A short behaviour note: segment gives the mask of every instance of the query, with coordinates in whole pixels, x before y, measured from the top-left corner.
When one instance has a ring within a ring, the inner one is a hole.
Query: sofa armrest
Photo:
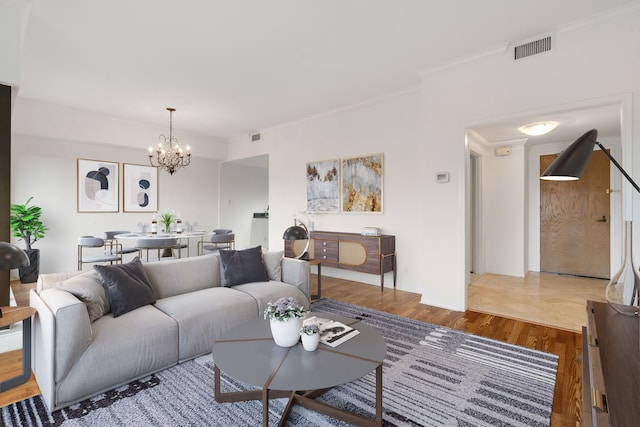
[[[67,279],[82,273],[86,273],[86,271],[73,271],[75,272],[55,273],[40,274],[37,281],[36,290],[39,294],[42,290],[53,288],[58,283],[62,282]]]
[[[91,324],[86,305],[70,293],[60,289],[53,288],[44,290],[38,293],[34,289],[30,293],[30,305],[37,310],[33,325],[32,359],[34,372],[44,398],[50,410],[56,407],[55,396],[56,384],[67,375],[70,369],[90,344],[92,340]]]
[[[309,288],[310,278],[310,267],[308,261],[292,258],[284,257],[282,260],[282,282],[296,286],[304,293],[309,301],[311,301]]]

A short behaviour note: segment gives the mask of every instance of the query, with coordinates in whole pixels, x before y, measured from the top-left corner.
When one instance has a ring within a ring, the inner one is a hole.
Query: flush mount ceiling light
[[[539,122],[528,124],[517,129],[526,135],[533,136],[538,136],[543,135],[548,133],[557,127],[559,123],[552,121],[547,122]]]

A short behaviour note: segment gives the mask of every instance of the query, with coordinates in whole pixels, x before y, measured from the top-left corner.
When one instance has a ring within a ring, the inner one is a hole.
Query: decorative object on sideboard
[[[363,227],[360,234],[364,236],[379,236],[383,233],[381,233],[381,229],[378,227]]]
[[[286,241],[306,240],[307,242],[304,251],[294,258],[306,260],[309,260],[309,256],[308,251],[310,243],[310,238],[309,231],[306,225],[301,221],[297,219],[294,219],[294,225],[289,227],[284,231],[283,235],[283,239]]]
[[[167,107],[166,109],[170,112],[170,134],[168,138],[164,134],[160,135],[160,142],[155,153],[155,158],[153,148],[149,146],[148,153],[149,161],[152,166],[160,168],[172,175],[179,169],[188,166],[190,162],[191,155],[189,146],[186,147],[186,155],[180,146],[177,140],[172,133],[172,115],[176,108]]]
[[[43,210],[37,206],[28,206],[33,197],[30,197],[24,205],[16,204],[11,204],[10,209],[10,225],[13,236],[23,240],[26,248],[24,252],[30,261],[27,265],[19,266],[19,275],[21,283],[32,283],[37,281],[39,273],[39,265],[40,253],[39,249],[32,248],[33,244],[44,237],[48,229],[40,219]]]
[[[640,189],[638,185],[597,139],[597,130],[592,129],[580,137],[558,156],[541,175],[540,179],[562,181],[577,180],[582,175],[593,152],[594,146],[597,145],[639,194]],[[607,287],[606,296],[610,306],[620,313],[626,315],[638,315],[639,298],[638,287],[639,282],[637,269],[630,260],[625,260],[620,272],[613,276]],[[632,248],[632,242],[630,238],[630,226],[625,225],[625,240],[625,253],[631,258]],[[632,312],[616,307],[622,305],[636,308]],[[632,268],[632,274],[625,273],[627,268]]]
[[[0,241],[0,270],[3,271],[27,266],[30,264],[30,260],[25,252],[16,246],[7,242]],[[0,308],[0,317],[2,317],[2,312]]]

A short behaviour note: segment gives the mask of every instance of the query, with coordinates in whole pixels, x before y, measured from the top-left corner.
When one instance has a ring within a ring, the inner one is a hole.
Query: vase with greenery
[[[16,204],[11,204],[10,209],[10,225],[13,236],[23,240],[26,248],[25,251],[30,261],[30,265],[19,269],[20,279],[22,283],[31,283],[37,281],[39,273],[39,264],[40,254],[39,249],[32,248],[33,244],[44,237],[48,228],[44,225],[40,219],[42,212],[41,208],[33,205],[29,206],[29,204],[34,197],[30,197],[24,205]]]
[[[163,224],[165,229],[165,233],[170,233],[170,228],[171,224],[179,218],[179,214],[175,210],[171,209],[164,209],[158,213],[159,222]]]
[[[275,303],[269,302],[264,312],[265,319],[269,318],[272,335],[276,344],[282,347],[291,347],[297,344],[300,338],[299,331],[302,325],[302,320],[304,316],[308,311],[305,307],[299,305],[298,301],[292,297],[283,297],[278,299]]]

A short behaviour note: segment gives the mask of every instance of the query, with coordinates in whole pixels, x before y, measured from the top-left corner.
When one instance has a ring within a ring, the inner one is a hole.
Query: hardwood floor
[[[383,293],[377,286],[322,276],[322,296],[428,322],[495,339],[559,355],[559,361],[551,420],[551,426],[579,426],[581,421],[581,367],[577,359],[582,351],[581,334],[570,330],[546,326],[477,311],[457,312],[419,304],[421,295],[387,288]],[[0,407],[40,393],[33,377],[25,385],[0,393]],[[21,371],[20,350],[0,355],[0,378],[10,377]],[[15,294],[20,305],[25,292],[20,288]],[[20,291],[23,296],[18,298]]]

